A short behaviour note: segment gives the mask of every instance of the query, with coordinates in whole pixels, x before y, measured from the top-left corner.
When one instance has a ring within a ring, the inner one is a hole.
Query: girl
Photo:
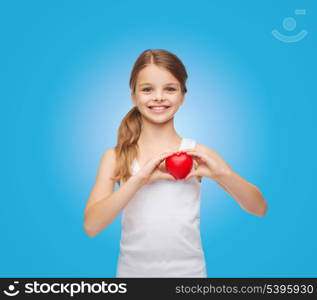
[[[109,225],[122,210],[122,231],[120,245],[120,251],[116,277],[207,277],[205,261],[200,235],[200,193],[202,177],[210,178],[216,182],[237,201],[242,208],[256,216],[265,216],[267,204],[258,188],[245,180],[233,171],[216,151],[191,139],[181,137],[174,128],[174,115],[183,103],[186,90],[187,73],[183,64],[177,56],[165,50],[153,50],[149,49],[139,55],[132,70],[130,80],[131,96],[134,107],[129,111],[120,124],[116,146],[105,151],[101,159],[96,181],[85,209],[84,224],[85,232],[91,237],[95,236]],[[185,179],[177,180],[165,169],[165,159],[171,155],[182,150],[192,157],[194,162],[192,169]],[[119,183],[119,188],[114,192],[114,184]]]

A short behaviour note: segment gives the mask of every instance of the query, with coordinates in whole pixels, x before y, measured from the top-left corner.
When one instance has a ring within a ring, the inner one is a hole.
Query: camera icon
[[[298,33],[294,35],[285,35],[279,32],[279,31],[275,29],[272,31],[272,35],[279,40],[286,43],[295,42],[302,40],[308,33],[307,30],[302,30]],[[295,30],[297,25],[296,22],[295,18],[291,17],[285,17],[282,23],[283,27],[286,31],[291,31]],[[306,9],[299,9],[295,10],[295,15],[306,15]]]
[[[18,290],[15,291],[16,286],[12,284],[11,283],[8,287],[9,291],[4,290],[3,292],[8,296],[14,296],[18,295],[20,291]],[[18,284],[20,282],[18,281],[14,281],[14,284]]]

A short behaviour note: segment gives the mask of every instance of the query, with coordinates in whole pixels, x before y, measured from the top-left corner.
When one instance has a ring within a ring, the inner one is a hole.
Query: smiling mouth
[[[165,106],[165,105],[163,106],[149,106],[148,108],[153,111],[157,111],[160,112],[158,111],[163,111],[167,110],[170,106]]]

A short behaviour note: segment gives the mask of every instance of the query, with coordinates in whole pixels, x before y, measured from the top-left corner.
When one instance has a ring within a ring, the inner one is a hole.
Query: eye
[[[176,89],[172,87],[168,87],[170,88],[167,88],[167,90],[171,91],[175,91]]]
[[[148,92],[148,90],[152,89],[150,88],[144,88],[142,91]]]

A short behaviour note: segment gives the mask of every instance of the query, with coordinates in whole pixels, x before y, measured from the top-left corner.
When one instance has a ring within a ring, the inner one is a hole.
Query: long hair
[[[116,160],[115,175],[112,179],[120,185],[120,180],[127,181],[132,174],[131,165],[133,161],[137,156],[138,152],[138,147],[137,143],[141,133],[142,125],[142,119],[141,114],[135,105],[125,116],[122,120],[118,130],[117,141],[115,148]],[[141,53],[135,62],[130,77],[129,85],[133,95],[135,92],[137,77],[140,71],[147,66],[152,64],[163,67],[171,73],[179,82],[181,86],[181,91],[184,95],[187,91],[186,82],[188,76],[185,67],[179,58],[174,54],[166,50],[160,49],[147,49]]]

